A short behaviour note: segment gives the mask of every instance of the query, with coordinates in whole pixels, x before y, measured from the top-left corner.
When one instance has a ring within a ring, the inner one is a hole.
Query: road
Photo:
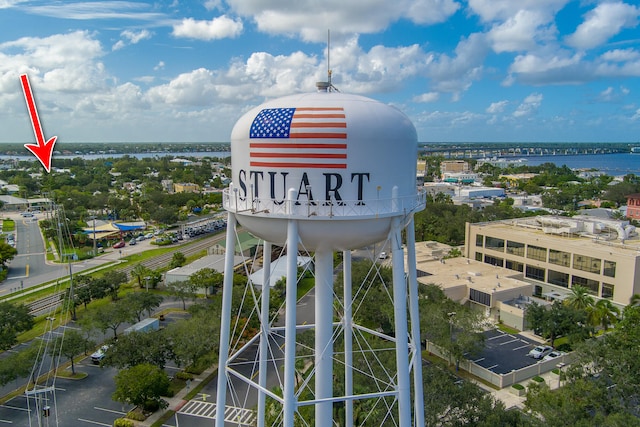
[[[7,279],[0,283],[0,297],[8,294],[29,289],[47,282],[68,277],[69,273],[69,266],[64,264],[57,264],[46,261],[46,252],[43,238],[38,225],[38,220],[43,219],[43,214],[37,214],[33,217],[25,218],[18,213],[9,213],[2,216],[15,220],[15,227],[14,233],[18,253],[15,258],[8,263],[8,274]],[[97,258],[86,262],[74,263],[72,268],[74,273],[105,263]]]

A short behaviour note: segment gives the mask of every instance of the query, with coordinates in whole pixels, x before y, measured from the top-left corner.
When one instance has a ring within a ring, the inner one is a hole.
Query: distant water
[[[573,169],[585,168],[588,169],[597,169],[611,176],[623,176],[629,174],[640,175],[640,154],[622,153],[615,153],[613,154],[581,155],[574,155],[562,156],[564,155],[531,156],[521,157],[527,160],[526,164],[534,166],[540,165],[544,163],[553,163],[559,166],[565,165]]]
[[[76,154],[64,155],[58,154],[54,155],[52,161],[54,167],[55,165],[55,159],[68,159],[81,158],[87,160],[91,160],[113,158],[120,158],[126,156],[133,157],[138,159],[147,158],[161,158],[165,157],[184,158],[193,157],[198,158],[211,157],[224,158],[229,157],[232,153],[223,151],[218,152],[214,151],[208,152],[157,152],[135,153],[118,153],[112,154],[108,153],[100,154]],[[6,155],[0,155],[0,160],[18,160],[22,161],[35,160],[35,157],[30,154],[12,156]]]
[[[565,165],[573,169],[583,168],[600,170],[612,176],[623,176],[629,174],[640,175],[640,154],[622,153],[612,154],[582,155],[559,155],[508,157],[509,158],[523,158],[527,160],[526,164],[536,166],[545,163],[553,163],[559,166]],[[228,158],[232,153],[223,151],[221,152],[161,152],[139,153],[99,154],[87,154],[57,155],[53,157],[53,167],[56,159],[71,159],[79,157],[88,160],[112,158],[120,158],[126,156],[134,157],[139,159],[145,158],[179,157],[183,158],[192,157],[198,158],[209,157]],[[0,155],[0,160],[9,160],[13,159],[24,160],[36,160],[33,156],[25,154],[17,156]]]

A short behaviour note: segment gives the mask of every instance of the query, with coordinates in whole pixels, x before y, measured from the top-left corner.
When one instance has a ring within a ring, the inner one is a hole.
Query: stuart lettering
[[[323,178],[315,179],[306,172],[302,173],[298,181],[294,183],[289,182],[289,172],[252,170],[240,169],[237,176],[238,194],[239,200],[245,201],[249,197],[257,199],[266,198],[267,192],[272,203],[281,204],[286,200],[288,188],[297,188],[297,201],[306,200],[314,204],[318,201],[312,196],[314,190],[324,203],[335,202],[339,204],[344,204],[344,197],[345,191],[350,195],[348,199],[356,198],[359,204],[364,204],[365,188],[370,182],[370,173],[364,172],[351,173],[347,178],[339,173],[333,172],[322,173]],[[351,188],[345,186],[345,182],[350,182]]]

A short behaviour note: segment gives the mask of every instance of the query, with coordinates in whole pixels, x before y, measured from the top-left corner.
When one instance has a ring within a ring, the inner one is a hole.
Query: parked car
[[[379,257],[379,259],[385,259],[387,258],[387,254],[384,250],[383,252],[380,252]]]
[[[112,247],[116,249],[122,248],[126,245],[124,240],[122,240],[114,244],[113,245]]]
[[[529,357],[533,357],[535,359],[541,359],[543,358],[553,351],[553,347],[544,345],[540,345],[533,348],[528,354]]]
[[[91,355],[91,357],[92,363],[98,365],[103,360],[106,355],[106,351],[108,350],[109,346],[107,345],[103,345],[95,352]]]
[[[137,242],[135,238],[133,238],[129,241],[129,245],[134,246],[132,245],[136,245]]]
[[[564,354],[563,352],[556,350],[554,350],[550,352],[550,353],[543,357],[544,362],[545,361],[547,360],[551,360],[555,359]]]

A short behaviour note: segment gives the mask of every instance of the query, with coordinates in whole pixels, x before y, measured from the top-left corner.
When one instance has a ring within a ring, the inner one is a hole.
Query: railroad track
[[[225,238],[224,234],[217,233],[217,234],[200,238],[189,244],[177,247],[173,250],[149,259],[139,263],[151,270],[154,270],[167,265],[171,262],[174,254],[178,252],[182,253],[187,257],[194,255],[203,250],[207,249],[217,242]],[[62,304],[65,291],[58,291],[37,300],[27,305],[29,309],[29,313],[34,316],[40,316],[51,312]],[[125,273],[129,280],[131,277],[131,271],[135,268],[138,263],[128,263],[120,268],[116,267],[117,270]],[[82,272],[77,274],[82,275]]]

